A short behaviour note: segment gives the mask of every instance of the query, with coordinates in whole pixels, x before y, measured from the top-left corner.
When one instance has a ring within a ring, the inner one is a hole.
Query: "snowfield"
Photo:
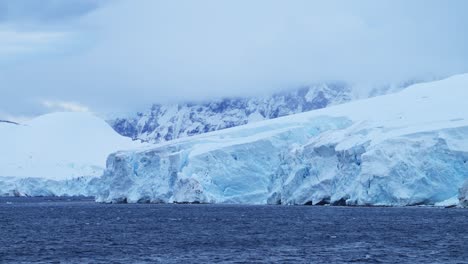
[[[86,183],[92,178],[101,176],[105,168],[107,155],[120,149],[135,148],[140,144],[118,134],[104,121],[88,113],[54,113],[41,116],[24,124],[16,124],[4,122],[0,122],[0,194],[15,195],[76,195],[87,194]]]
[[[468,73],[439,81],[414,85],[398,93],[353,102],[332,107],[255,123],[164,143],[141,149],[117,152],[109,156],[106,171],[99,181],[93,183],[98,202],[196,202],[219,203],[280,204],[390,205],[443,205],[453,202],[468,175],[468,104]]]

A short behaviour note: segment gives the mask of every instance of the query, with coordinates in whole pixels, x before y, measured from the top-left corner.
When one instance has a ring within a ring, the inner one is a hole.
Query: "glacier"
[[[98,202],[215,203],[342,205],[433,205],[440,204],[457,196],[462,185],[468,178],[468,113],[465,100],[468,96],[468,73],[439,81],[413,85],[400,92],[351,102],[322,109],[236,127],[131,150],[115,152],[108,157],[106,170],[101,178],[93,182],[92,187]]]
[[[0,195],[17,196],[94,196],[98,202],[207,203],[346,205],[368,205],[401,206],[407,205],[468,206],[468,116],[464,100],[468,94],[468,73],[435,82],[413,85],[397,93],[360,100],[312,111],[244,125],[156,144],[144,144],[119,135],[105,122],[89,113],[56,113],[42,116],[24,124],[0,122]]]
[[[10,122],[0,122],[0,195],[21,196],[74,195],[90,195],[88,184],[94,179],[101,176],[105,168],[107,156],[111,153],[123,149],[130,149],[143,145],[118,134],[103,120],[90,113],[80,113],[64,112],[43,115],[22,124]]]
[[[459,193],[458,200],[459,198],[460,205],[464,207],[468,207],[468,180],[466,180],[462,187],[463,188],[460,188]]]
[[[76,177],[63,180],[55,180],[36,177],[26,177],[0,176],[0,196],[9,196],[13,197],[28,196],[34,197],[55,196],[84,196],[89,197],[94,196],[96,192],[92,187],[94,182],[99,177],[89,176]]]

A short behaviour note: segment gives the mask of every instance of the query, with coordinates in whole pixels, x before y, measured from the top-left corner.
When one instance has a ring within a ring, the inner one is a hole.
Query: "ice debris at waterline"
[[[145,149],[118,152],[109,156],[105,173],[93,188],[97,189],[97,202],[183,202],[277,204],[395,205],[431,205],[445,201],[457,196],[459,189],[468,177],[468,107],[466,103],[468,96],[468,74],[455,76],[441,81],[414,85],[401,92],[280,118],[251,124],[161,144]]]

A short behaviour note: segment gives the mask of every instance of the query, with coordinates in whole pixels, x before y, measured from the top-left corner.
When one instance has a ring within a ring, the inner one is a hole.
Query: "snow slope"
[[[468,96],[468,74],[456,76],[440,81],[414,85],[398,93],[381,96],[271,120],[264,121],[164,143],[148,148],[114,153],[108,159],[108,166],[103,176],[95,186],[98,201],[159,202],[194,202],[274,204],[329,204],[393,205],[436,204],[456,196],[460,187],[468,177],[468,107],[466,103]]]
[[[54,113],[41,116],[21,125],[17,125],[9,123],[0,122],[0,194],[20,189],[26,194],[33,195],[56,194],[53,191],[49,192],[47,188],[53,188],[53,184],[57,185],[55,190],[60,189],[58,181],[71,182],[76,178],[78,182],[90,177],[101,176],[105,167],[107,155],[120,149],[135,148],[140,144],[118,134],[104,121],[88,113],[69,113]]]

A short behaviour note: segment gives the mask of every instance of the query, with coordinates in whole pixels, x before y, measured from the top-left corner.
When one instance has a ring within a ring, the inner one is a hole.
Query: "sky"
[[[206,100],[229,96],[247,96],[303,86],[312,83],[340,80],[351,83],[376,85],[396,83],[414,79],[441,77],[468,72],[468,0],[378,0],[334,0],[328,1],[298,0],[285,1],[275,0],[165,0],[40,0],[0,0],[0,118],[19,121],[52,111],[86,111],[103,114],[130,112],[145,109],[152,103]]]

